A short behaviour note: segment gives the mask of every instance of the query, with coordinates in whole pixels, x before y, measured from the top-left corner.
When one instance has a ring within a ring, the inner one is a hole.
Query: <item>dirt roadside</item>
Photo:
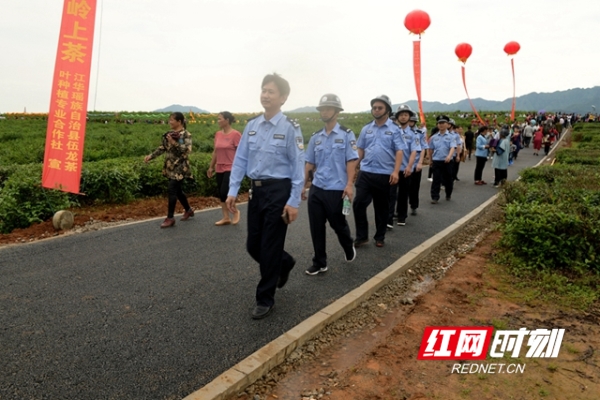
[[[378,399],[566,399],[580,400],[600,398],[600,359],[596,351],[600,346],[600,314],[597,308],[590,312],[563,310],[549,304],[535,304],[535,299],[528,303],[515,300],[515,289],[506,282],[506,271],[490,261],[500,234],[492,228],[502,213],[496,205],[492,211],[474,223],[401,278],[381,291],[293,353],[284,363],[230,400],[299,399],[363,400]],[[524,344],[519,358],[486,359],[478,364],[524,364],[524,373],[481,373],[465,374],[451,373],[453,365],[460,361],[418,361],[417,357],[426,326],[492,326],[502,330],[566,328],[558,358],[524,358],[527,348]]]
[[[54,229],[51,219],[23,229],[16,229],[9,234],[0,234],[0,247],[5,245],[26,243],[61,235],[67,235],[101,229],[106,227],[159,217],[166,217],[167,207],[167,199],[163,197],[157,197],[136,200],[130,203],[121,205],[99,205],[74,208],[69,210],[74,214],[74,229],[63,231]],[[220,200],[215,197],[206,197],[188,196],[189,203],[196,210],[220,207]],[[238,202],[247,202],[247,192],[238,196]],[[176,213],[184,213],[181,204],[177,203]]]

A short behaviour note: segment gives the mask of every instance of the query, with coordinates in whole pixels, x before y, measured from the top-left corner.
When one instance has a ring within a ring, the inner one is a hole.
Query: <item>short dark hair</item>
[[[180,112],[174,112],[170,114],[170,118],[171,117],[177,121],[181,122],[184,129],[187,129],[187,126],[184,115]]]
[[[231,113],[227,111],[222,111],[224,112],[221,112],[217,115],[220,115],[231,124],[232,124],[235,122],[235,118],[234,117]]]
[[[264,77],[261,86],[262,89],[267,83],[273,82],[277,87],[279,91],[281,96],[287,97],[290,93],[290,86],[287,80],[286,80],[276,73],[272,73],[274,74],[269,74]]]

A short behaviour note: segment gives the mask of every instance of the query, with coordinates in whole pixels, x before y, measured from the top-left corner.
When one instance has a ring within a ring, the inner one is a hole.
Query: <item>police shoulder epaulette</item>
[[[253,120],[261,116],[262,114],[263,116],[262,112],[261,114],[259,114],[251,118],[250,118],[247,120],[248,122]]]
[[[300,124],[296,121],[295,121],[289,117],[286,117],[287,121],[291,123],[295,128],[299,128],[300,126]]]
[[[340,129],[345,132],[348,133],[352,133],[352,130],[351,129],[346,127],[342,125],[340,125]]]
[[[319,131],[320,133],[322,129],[317,131],[316,131],[311,134],[311,136],[313,136],[319,133]]]

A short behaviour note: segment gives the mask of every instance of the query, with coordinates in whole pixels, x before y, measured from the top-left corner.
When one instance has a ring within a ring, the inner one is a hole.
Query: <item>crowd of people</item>
[[[410,215],[415,216],[419,207],[419,192],[423,167],[429,164],[431,204],[438,204],[443,187],[445,201],[451,201],[461,162],[476,158],[475,185],[485,185],[482,175],[487,162],[491,157],[494,170],[494,186],[499,186],[507,177],[507,168],[517,160],[519,151],[533,143],[534,152],[558,139],[558,131],[554,126],[554,119],[546,118],[538,124],[534,118],[528,118],[521,124],[490,126],[462,127],[446,115],[437,115],[435,127],[429,133],[425,124],[418,126],[418,116],[408,105],[401,105],[394,113],[391,100],[384,94],[370,100],[372,121],[363,127],[357,136],[352,130],[340,124],[338,118],[343,109],[340,98],[332,92],[321,96],[317,109],[324,127],[312,134],[306,148],[299,124],[282,113],[281,108],[290,94],[290,84],[278,74],[268,74],[262,81],[260,99],[264,112],[248,121],[243,133],[231,128],[236,118],[229,112],[218,113],[218,122],[220,129],[215,135],[214,151],[207,173],[208,178],[216,176],[223,217],[214,224],[220,226],[239,223],[240,215],[236,201],[243,178],[248,177],[252,183],[249,191],[246,250],[259,265],[260,273],[252,319],[263,319],[274,310],[276,290],[285,286],[296,261],[284,248],[288,225],[296,220],[301,202],[306,200],[314,255],[305,273],[312,276],[327,272],[326,223],[331,226],[345,255],[345,262],[356,260],[357,248],[370,243],[367,210],[372,202],[375,218],[375,231],[372,237],[377,248],[385,247],[386,232],[397,226],[405,226],[410,206]],[[169,228],[175,225],[173,213],[178,199],[185,209],[182,222],[195,215],[181,188],[183,179],[190,178],[189,157],[192,145],[183,114],[175,112],[169,118],[170,131],[163,136],[161,146],[145,158],[146,163],[165,152],[164,173],[169,182],[168,215],[160,228]],[[356,232],[353,238],[346,216],[353,211]],[[572,122],[565,117],[563,124]]]

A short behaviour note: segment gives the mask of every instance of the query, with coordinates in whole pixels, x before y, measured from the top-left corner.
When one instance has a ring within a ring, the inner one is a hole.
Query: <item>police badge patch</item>
[[[303,142],[303,138],[301,136],[297,136],[299,137],[296,137],[296,141],[297,147],[301,150],[305,149],[304,148]]]
[[[356,141],[355,140],[351,140],[350,143],[350,144],[352,147],[352,149],[356,151],[357,149]]]

